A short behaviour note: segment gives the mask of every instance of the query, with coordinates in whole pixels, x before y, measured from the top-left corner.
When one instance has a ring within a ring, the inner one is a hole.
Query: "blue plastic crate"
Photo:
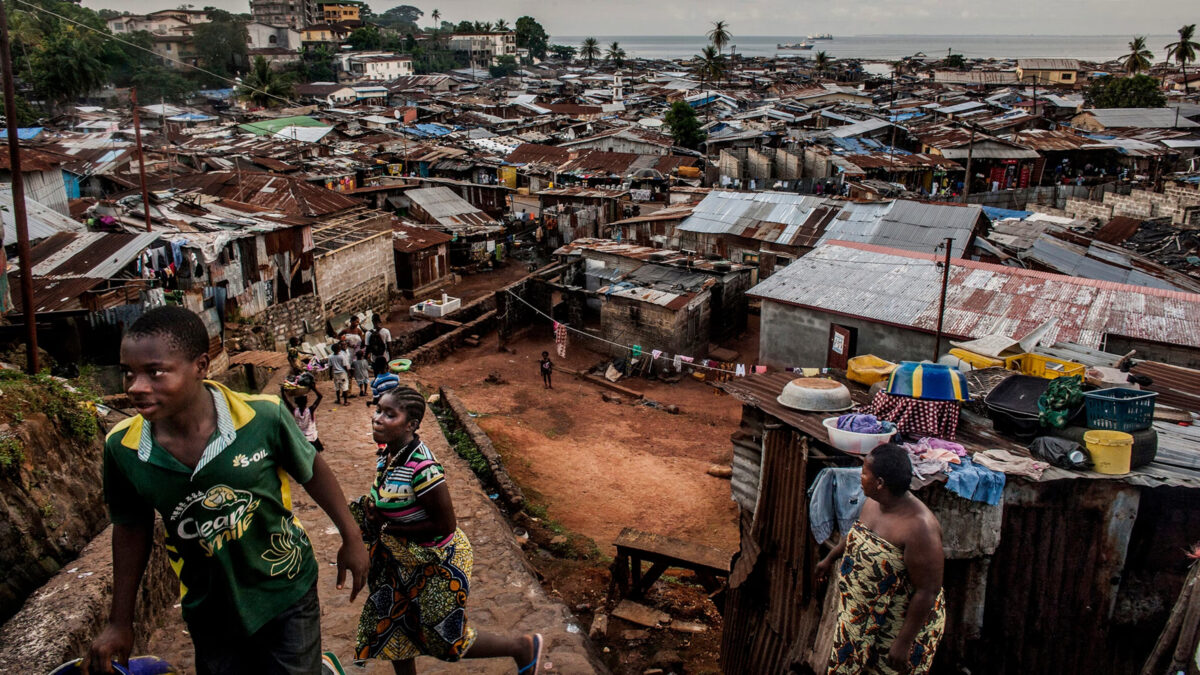
[[[1157,393],[1123,388],[1111,388],[1084,393],[1088,428],[1128,432],[1146,429],[1152,426]]]

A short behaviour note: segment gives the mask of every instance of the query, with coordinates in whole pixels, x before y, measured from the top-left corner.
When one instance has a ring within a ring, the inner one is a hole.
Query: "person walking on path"
[[[350,381],[350,362],[346,349],[340,344],[334,344],[333,353],[329,359],[331,375],[335,391],[335,403],[348,405]]]
[[[277,397],[242,395],[207,379],[209,335],[199,316],[177,305],[151,309],[134,322],[121,341],[120,358],[125,390],[138,414],[117,424],[105,439],[102,468],[104,496],[112,523],[113,590],[108,624],[92,644],[81,669],[86,673],[115,673],[114,663],[127,665],[134,643],[133,612],[154,539],[155,510],[165,523],[167,556],[179,579],[182,611],[195,647],[196,671],[201,675],[247,675],[263,673],[318,675],[321,671],[321,616],[317,588],[318,565],[307,534],[291,508],[289,477],[299,483],[335,524],[342,542],[337,554],[337,587],[343,589],[347,570],[353,575],[352,600],[367,580],[368,554],[335,475],[302,434]]]
[[[819,581],[827,577],[840,557],[837,585],[838,611],[835,637],[828,668],[828,675],[883,675],[906,674],[923,675],[929,671],[946,622],[942,585],[944,562],[940,525],[932,512],[908,490],[912,479],[911,463],[904,448],[890,443],[873,449],[864,462],[861,483],[866,498],[861,514],[846,536],[816,567]]]
[[[356,660],[363,662],[373,659],[390,660],[397,675],[416,675],[415,658],[423,654],[450,662],[466,659],[512,657],[520,675],[538,675],[541,671],[543,640],[539,633],[513,637],[478,632],[468,623],[466,607],[473,564],[472,548],[465,534],[459,528],[442,466],[416,433],[426,409],[422,394],[405,386],[382,392],[372,419],[373,440],[379,445],[376,473],[370,492],[351,503],[350,509],[361,529],[370,554],[369,595],[361,616],[356,643]]]
[[[552,380],[553,364],[549,356],[549,352],[543,350],[541,359],[539,362],[539,369],[543,380],[544,388],[548,389],[552,389]]]
[[[311,390],[315,396],[315,400],[311,406],[308,405],[308,400],[306,395],[297,396],[294,401],[288,395],[283,385],[280,386],[280,397],[284,404],[292,414],[298,427],[305,437],[313,446],[317,452],[323,452],[324,448],[319,438],[315,418],[315,412],[324,397],[319,391],[314,383]]]
[[[368,381],[370,376],[370,367],[365,350],[361,348],[355,352],[355,358],[351,365],[351,368],[354,380],[359,389],[359,396],[365,397],[367,394]]]

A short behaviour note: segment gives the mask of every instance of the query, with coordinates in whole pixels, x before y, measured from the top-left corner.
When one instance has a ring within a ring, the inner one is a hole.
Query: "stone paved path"
[[[539,631],[546,639],[546,658],[553,666],[548,672],[568,674],[607,673],[607,669],[589,654],[585,639],[587,626],[581,626],[562,602],[547,595],[528,566],[505,518],[487,497],[468,465],[449,447],[431,413],[421,425],[421,435],[445,467],[459,525],[473,543],[475,562],[468,610],[471,623],[479,630],[512,634]],[[296,509],[312,539],[321,567],[319,583],[324,648],[337,654],[350,675],[358,673],[382,674],[393,672],[386,662],[371,663],[365,670],[350,666],[355,631],[364,596],[350,604],[348,592],[335,589],[336,568],[332,565],[340,540],[330,521],[301,488],[294,491]],[[369,489],[374,467],[374,446],[370,438],[370,413],[362,398],[351,399],[350,406],[334,406],[329,395],[316,413],[320,436],[326,448],[325,455],[350,500]],[[172,623],[156,632],[150,651],[192,672],[192,649],[181,619],[176,614]],[[449,665],[424,656],[417,663],[421,675],[446,673],[505,674],[517,671],[509,659],[466,661]]]

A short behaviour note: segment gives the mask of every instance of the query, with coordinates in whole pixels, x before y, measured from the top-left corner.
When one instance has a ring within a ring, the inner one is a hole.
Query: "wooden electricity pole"
[[[943,265],[943,277],[942,281],[936,332],[935,347],[932,360],[935,364],[938,361],[943,333],[943,324],[950,269],[951,253],[954,238],[946,238],[943,245],[945,248],[945,255]]]
[[[27,355],[26,368],[28,373],[35,374],[39,371],[36,319],[32,283],[32,266],[18,132],[19,123],[17,111],[6,9],[0,1],[0,68],[3,78],[3,90],[12,190],[13,215],[17,237],[20,272],[22,306],[26,328],[26,339]]]
[[[146,231],[150,232],[152,228],[152,221],[145,169],[139,118],[136,87],[131,89],[131,97],[135,135],[136,151],[138,160],[141,195],[143,200],[143,206]]]

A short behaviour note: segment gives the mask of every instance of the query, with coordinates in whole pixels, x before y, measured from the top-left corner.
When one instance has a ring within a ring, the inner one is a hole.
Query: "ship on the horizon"
[[[815,35],[811,34],[807,36],[808,40],[834,40],[832,34],[828,33],[820,33]]]
[[[795,43],[777,43],[777,50],[809,50],[813,49],[813,44],[806,41],[805,42]]]

